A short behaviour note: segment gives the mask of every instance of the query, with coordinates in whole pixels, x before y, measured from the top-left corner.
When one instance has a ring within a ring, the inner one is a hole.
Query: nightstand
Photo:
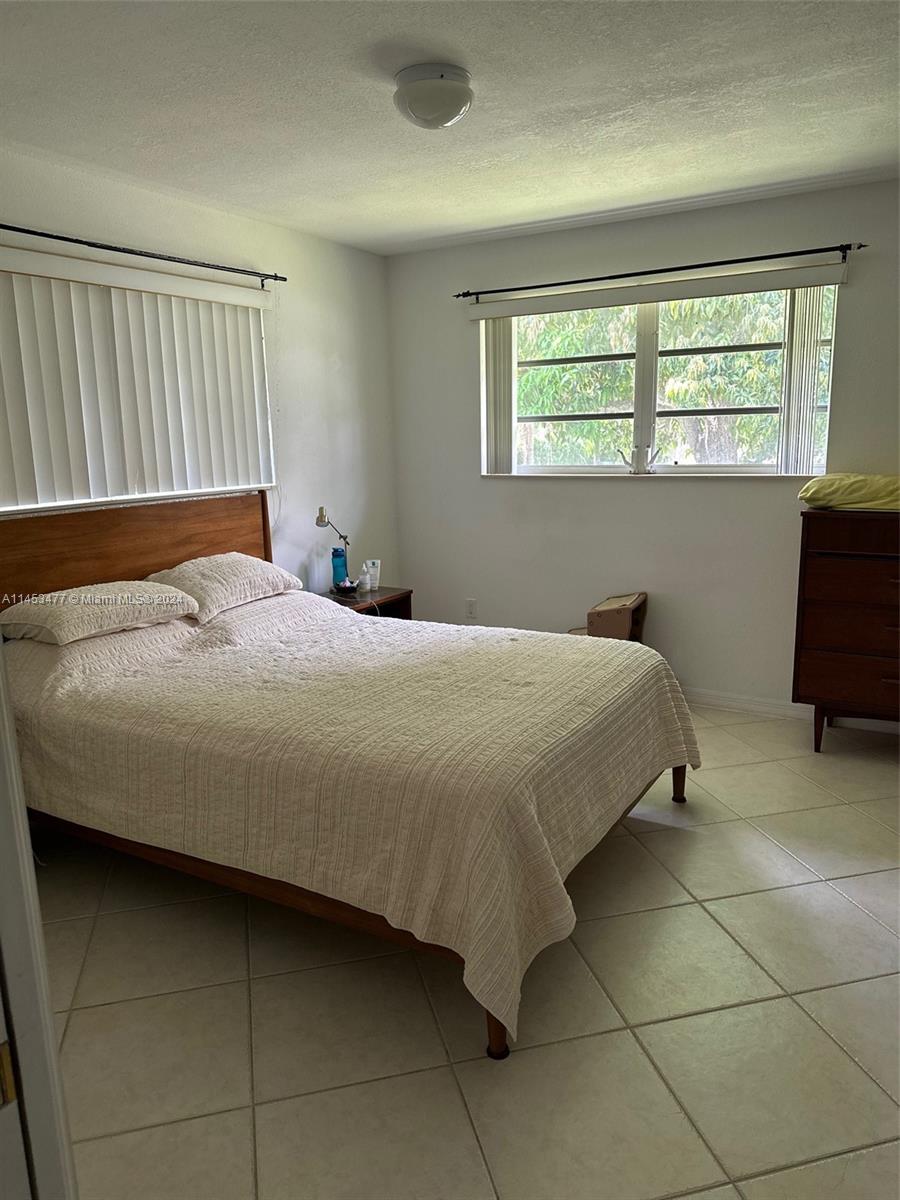
[[[347,597],[337,596],[330,592],[319,593],[336,603],[360,613],[402,619],[412,619],[411,605],[413,590],[386,586],[364,593],[358,593]]]

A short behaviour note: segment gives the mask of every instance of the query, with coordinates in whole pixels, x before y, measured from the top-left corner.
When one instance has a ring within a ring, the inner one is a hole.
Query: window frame
[[[679,475],[804,476],[822,473],[826,467],[814,463],[815,441],[808,449],[808,470],[784,469],[797,462],[800,433],[787,425],[790,419],[796,426],[798,405],[807,404],[804,420],[814,422],[820,412],[830,413],[838,291],[837,284],[826,284],[769,290],[784,292],[784,329],[782,341],[727,343],[708,346],[659,348],[659,301],[636,302],[635,351],[522,360],[517,359],[517,316],[494,318],[494,322],[510,321],[513,362],[510,403],[512,423],[512,453],[509,471],[483,471],[487,474],[549,475]],[[658,391],[660,361],[665,358],[728,353],[778,351],[781,355],[781,387],[778,405],[744,406],[721,404],[700,409],[660,411]],[[771,413],[779,415],[779,438],[775,463],[755,464],[723,463],[657,463],[656,428],[658,420],[681,415],[751,415],[755,413]],[[588,363],[634,361],[634,404],[630,412],[593,412],[518,416],[516,400],[517,381],[520,368]],[[517,464],[516,459],[517,431],[521,423],[631,419],[633,433],[631,462],[592,464]],[[801,365],[804,370],[818,372],[818,357],[825,348],[829,349],[827,397],[823,404],[816,398],[809,405],[790,391],[803,386],[791,381],[796,376],[797,352],[807,355]],[[811,292],[820,292],[817,311],[818,331],[814,339],[803,342],[796,326],[798,313],[811,306]],[[831,324],[827,337],[821,332],[826,287],[835,287]],[[491,405],[485,404],[486,433],[491,421]],[[732,295],[748,294],[736,290]]]

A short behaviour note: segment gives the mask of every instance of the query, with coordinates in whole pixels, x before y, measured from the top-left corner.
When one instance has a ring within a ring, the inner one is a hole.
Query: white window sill
[[[556,469],[534,469],[510,473],[481,473],[482,478],[498,480],[503,479],[586,479],[629,479],[634,480],[687,478],[692,479],[757,479],[806,481],[826,472],[815,472],[803,474],[783,474],[767,469],[701,469],[679,468],[657,469],[650,473],[632,474],[628,470],[585,468],[560,468]]]

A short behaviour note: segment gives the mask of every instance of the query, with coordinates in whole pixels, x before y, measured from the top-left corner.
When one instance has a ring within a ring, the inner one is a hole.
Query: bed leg
[[[505,1059],[510,1054],[507,1038],[507,1032],[505,1026],[489,1012],[486,1011],[488,1042],[486,1053],[489,1058],[497,1060]]]
[[[686,803],[685,789],[686,785],[686,764],[672,768],[673,788],[673,793],[672,800],[676,803]]]
[[[814,750],[817,754],[821,752],[822,741],[826,717],[825,711],[817,705],[814,710]]]

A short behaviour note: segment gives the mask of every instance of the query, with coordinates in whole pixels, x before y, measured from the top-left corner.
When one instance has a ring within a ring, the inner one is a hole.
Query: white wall
[[[871,243],[853,258],[850,281],[840,293],[834,364],[829,470],[896,472],[898,465],[897,184],[881,183],[528,236],[479,242],[396,257],[390,261],[391,324],[402,578],[416,589],[416,613],[425,618],[462,622],[465,597],[477,598],[479,623],[559,630],[584,623],[585,609],[607,595],[641,589],[651,594],[646,639],[669,658],[686,688],[778,704],[789,702],[800,522],[796,497],[800,481],[792,478],[484,478],[480,477],[478,328],[454,293],[467,288],[502,286],[854,241]]]
[[[313,525],[317,505],[326,504],[335,523],[350,534],[352,565],[369,556],[383,558],[382,580],[398,580],[386,306],[386,264],[382,258],[321,239],[198,205],[173,195],[147,190],[115,178],[34,157],[0,151],[0,213],[4,222],[188,257],[280,272],[289,282],[271,285],[275,307],[265,316],[267,355],[279,492],[271,497],[275,559],[317,590],[330,585],[330,536]],[[0,233],[3,241],[66,253],[55,244]]]

